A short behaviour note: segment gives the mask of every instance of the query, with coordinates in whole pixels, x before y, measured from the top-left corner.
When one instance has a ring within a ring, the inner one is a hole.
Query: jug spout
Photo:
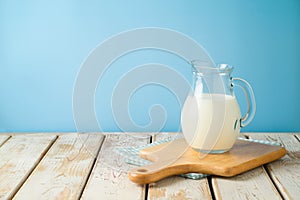
[[[220,70],[225,71],[231,72],[233,70],[233,66],[226,64],[219,64],[218,66]]]

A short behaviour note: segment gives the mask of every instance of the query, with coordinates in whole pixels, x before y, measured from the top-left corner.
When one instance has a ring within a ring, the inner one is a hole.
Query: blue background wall
[[[300,2],[295,0],[213,1],[129,1],[49,1],[28,1],[0,0],[0,132],[47,131],[76,131],[72,111],[72,95],[74,83],[81,64],[95,47],[110,36],[129,29],[147,27],[159,27],[172,29],[183,33],[194,39],[204,47],[216,62],[224,62],[235,66],[234,76],[242,77],[250,82],[256,94],[257,106],[257,113],[254,121],[243,131],[300,131],[300,54]],[[151,104],[156,103],[163,104],[168,113],[168,118],[164,127],[163,131],[177,131],[180,117],[180,105],[168,91],[156,86],[148,86],[135,95],[131,111],[132,117],[138,124],[143,125],[148,123],[147,110]],[[97,92],[96,99],[97,118],[103,122],[105,131],[112,131],[119,130],[114,122],[108,106],[109,101],[102,100],[109,94],[115,76],[121,76],[133,65],[151,62],[174,63],[178,58],[158,52],[145,52],[141,55],[137,53],[121,60],[126,67],[121,70],[117,66],[102,80],[107,80],[101,93]],[[189,79],[190,70],[187,66],[176,69]],[[140,97],[149,96],[146,102]]]

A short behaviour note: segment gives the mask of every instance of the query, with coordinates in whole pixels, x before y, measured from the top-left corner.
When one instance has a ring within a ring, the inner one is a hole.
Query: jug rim
[[[228,64],[223,63],[219,64],[216,65],[218,66],[213,66],[211,65],[207,62],[199,60],[192,60],[191,63],[193,70],[193,72],[195,72],[198,74],[219,74],[223,73],[230,74],[234,68],[234,67]]]

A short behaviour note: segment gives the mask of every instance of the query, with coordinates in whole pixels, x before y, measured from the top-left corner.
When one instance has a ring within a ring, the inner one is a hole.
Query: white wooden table
[[[136,185],[127,178],[127,171],[133,167],[123,161],[121,156],[114,151],[115,147],[143,145],[153,141],[170,137],[173,133],[164,133],[148,138],[133,138],[127,135],[131,133],[112,133],[108,134],[92,133],[79,134],[75,133],[40,133],[38,134],[0,134],[0,199],[100,199],[193,199],[300,199],[300,133],[284,133],[280,134],[270,133],[243,133],[251,138],[280,142],[285,145],[288,153],[284,158],[234,177],[226,178],[212,176],[198,180],[187,179],[177,176],[168,178],[153,184],[145,185]]]

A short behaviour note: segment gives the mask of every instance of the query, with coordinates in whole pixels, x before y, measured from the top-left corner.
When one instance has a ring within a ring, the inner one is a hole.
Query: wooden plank
[[[45,135],[41,136],[31,135],[17,135],[12,137],[6,142],[3,145],[0,149],[0,195],[0,199],[8,199],[12,197],[18,189],[24,182],[28,176],[41,159],[56,138],[56,136],[51,136]]]
[[[0,135],[0,147],[8,140],[10,136],[8,135]]]
[[[235,199],[239,200],[246,199],[281,199],[281,197],[272,183],[266,172],[263,167],[259,167],[255,169],[237,176],[231,178],[215,177],[212,178],[212,183],[216,199]]]
[[[271,163],[266,166],[266,168],[270,175],[273,181],[283,197],[286,199],[298,199],[300,196],[300,143],[298,139],[292,134],[288,134],[249,134],[250,138],[269,141],[282,143],[288,151],[287,155],[283,158],[277,161]]]
[[[133,183],[128,179],[127,172],[134,167],[124,162],[122,158],[119,154],[114,151],[115,147],[119,147],[138,146],[146,144],[150,140],[146,138],[138,138],[132,137],[125,133],[115,135],[111,134],[106,136],[98,157],[96,164],[89,179],[86,187],[82,195],[82,199],[104,199],[108,200],[110,199],[114,200],[121,199],[145,199],[145,185],[138,185]]]
[[[213,189],[216,199],[230,199],[234,200],[235,199],[239,200],[246,199],[282,199],[279,193],[273,184],[270,178],[267,173],[263,167],[259,167],[257,168],[231,178],[219,177],[212,177],[212,183]]]
[[[59,137],[45,156],[17,193],[14,199],[75,199],[79,198],[81,194],[96,157],[98,151],[101,145],[103,138],[103,134],[67,134],[61,135]]]
[[[180,200],[185,199],[212,199],[207,178],[196,180],[189,179],[177,176],[164,179],[156,183],[153,183],[149,185],[148,195],[149,199],[153,199],[157,200],[164,199],[176,199]],[[173,137],[177,133],[163,133],[156,135],[153,141],[158,140],[162,140],[167,139]]]

